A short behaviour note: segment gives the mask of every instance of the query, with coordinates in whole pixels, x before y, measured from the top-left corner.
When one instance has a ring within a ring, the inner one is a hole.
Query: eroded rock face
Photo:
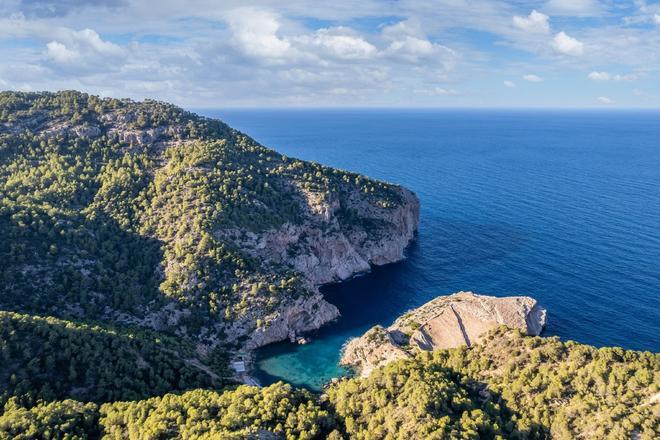
[[[328,197],[308,198],[309,207],[307,220],[301,225],[287,224],[259,235],[252,233],[233,238],[241,249],[266,264],[284,265],[302,274],[317,293],[302,300],[286,304],[269,317],[263,318],[264,326],[250,332],[251,318],[247,316],[247,323],[239,322],[224,331],[233,340],[243,335],[248,335],[248,342],[243,346],[248,350],[286,339],[293,339],[302,333],[314,330],[339,317],[339,312],[335,306],[325,301],[317,289],[323,284],[345,280],[355,275],[370,270],[372,265],[383,265],[404,259],[404,251],[413,239],[418,227],[420,206],[417,197],[409,190],[397,186],[401,201],[396,207],[386,210],[377,209],[357,195],[343,200],[343,207],[337,200]],[[369,229],[361,225],[343,223],[339,213],[340,209],[356,211],[361,217],[372,219],[378,223]]]
[[[439,297],[400,317],[389,328],[374,327],[362,336],[350,341],[345,348],[341,360],[341,364],[353,367],[363,376],[368,375],[373,369],[395,360],[412,356],[415,352],[457,347],[463,345],[470,346],[478,342],[485,333],[501,324],[522,330],[529,335],[539,335],[546,323],[546,310],[540,307],[534,298],[521,296],[500,298],[475,294],[471,292],[460,292],[452,295]]]
[[[293,342],[299,334],[320,328],[324,324],[333,320],[339,317],[339,312],[337,308],[323,299],[322,295],[318,294],[308,298],[301,299],[291,304],[289,304],[280,312],[273,315],[274,319],[265,323],[263,327],[259,328],[253,332],[246,346],[248,350],[263,346],[272,343],[288,339]]]
[[[404,251],[413,238],[418,226],[420,206],[417,197],[410,191],[404,188],[396,187],[402,201],[394,208],[387,210],[375,209],[361,197],[352,197],[344,201],[344,207],[335,199],[326,199],[308,198],[308,218],[303,224],[297,225],[287,224],[280,228],[268,231],[259,235],[251,233],[236,241],[239,246],[255,258],[273,264],[283,264],[294,270],[303,274],[315,286],[345,280],[359,273],[368,271],[372,265],[382,265],[398,261],[404,258]],[[361,225],[352,225],[342,222],[337,212],[341,209],[350,210],[357,213],[362,218],[366,218],[379,223],[369,229]]]

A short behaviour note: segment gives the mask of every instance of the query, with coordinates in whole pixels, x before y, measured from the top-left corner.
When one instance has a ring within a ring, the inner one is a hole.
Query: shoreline
[[[285,343],[288,338],[288,343],[292,345],[296,344],[290,337],[251,349],[243,348],[244,355],[242,359],[234,358],[230,359],[230,363],[237,361],[243,361],[245,370],[242,372],[236,372],[236,378],[242,384],[253,386],[261,387],[265,386],[254,376],[256,356],[255,355],[256,351],[268,346],[280,343]],[[418,236],[418,231],[415,231],[414,235],[405,248],[404,253],[401,259],[381,265],[372,264],[368,270],[356,272],[346,279],[323,284],[317,287],[318,291],[323,295],[323,299],[327,301],[326,297],[322,290],[324,287],[346,283],[358,278],[364,277],[373,274],[373,267],[382,267],[403,262],[408,258],[405,253],[416,240]],[[311,334],[332,323],[342,319],[342,314],[332,320],[325,322],[318,328],[297,334],[296,337],[304,337]],[[339,377],[333,377],[328,383],[333,380],[342,379]],[[341,350],[349,343],[345,340]],[[336,306],[328,301],[331,305]]]

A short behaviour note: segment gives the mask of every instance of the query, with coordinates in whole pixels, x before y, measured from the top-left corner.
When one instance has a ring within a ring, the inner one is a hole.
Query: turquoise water
[[[324,288],[327,299],[339,307],[343,318],[317,332],[309,345],[276,344],[258,351],[257,376],[265,384],[281,379],[313,389],[343,372],[337,365],[340,349],[347,339],[360,334],[375,324],[389,324],[400,314],[437,296],[465,289],[492,295],[534,295],[549,311],[549,322],[545,333],[600,346],[613,345],[660,352],[660,113],[653,112],[369,110],[217,110],[202,113],[221,118],[264,144],[288,155],[354,171],[403,185],[417,192],[422,204],[420,232],[405,261],[381,268],[349,282]]]

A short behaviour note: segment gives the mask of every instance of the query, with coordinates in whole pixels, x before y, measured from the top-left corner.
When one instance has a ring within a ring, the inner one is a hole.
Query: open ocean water
[[[408,187],[417,193],[422,205],[420,231],[404,262],[383,267],[345,283],[323,287],[327,299],[339,307],[343,318],[315,333],[309,345],[277,344],[259,350],[256,375],[264,385],[280,380],[317,390],[331,378],[345,373],[337,364],[342,344],[376,324],[389,325],[397,316],[437,296],[463,290],[492,295],[531,295],[549,310],[548,325],[544,333],[599,346],[620,346],[631,349],[660,351],[660,112],[627,111],[399,110],[304,110],[204,110],[199,113],[220,118],[280,153],[360,173]]]

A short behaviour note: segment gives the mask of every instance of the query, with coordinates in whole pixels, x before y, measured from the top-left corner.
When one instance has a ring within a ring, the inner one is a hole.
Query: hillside
[[[492,331],[471,348],[464,347],[421,353],[412,359],[396,361],[376,370],[368,377],[342,380],[330,386],[321,397],[280,383],[264,388],[242,386],[225,392],[198,390],[133,402],[86,404],[72,400],[44,403],[27,409],[11,400],[0,417],[0,438],[43,438],[46,432],[53,438],[158,439],[192,438],[382,439],[397,438],[420,439],[598,439],[656,439],[660,434],[658,420],[660,413],[660,359],[658,355],[612,348],[597,349],[572,342],[564,343],[555,338],[528,337],[517,331],[501,327]]]
[[[317,288],[324,283],[345,279],[371,266],[400,260],[418,225],[419,205],[415,196],[403,188],[315,164],[284,157],[217,120],[206,119],[162,102],[103,99],[76,92],[42,93],[0,93],[0,260],[0,309],[49,315],[65,319],[85,319],[115,325],[131,325],[176,335],[211,349],[219,345],[249,349],[315,328],[339,316],[335,307],[324,301]]]

